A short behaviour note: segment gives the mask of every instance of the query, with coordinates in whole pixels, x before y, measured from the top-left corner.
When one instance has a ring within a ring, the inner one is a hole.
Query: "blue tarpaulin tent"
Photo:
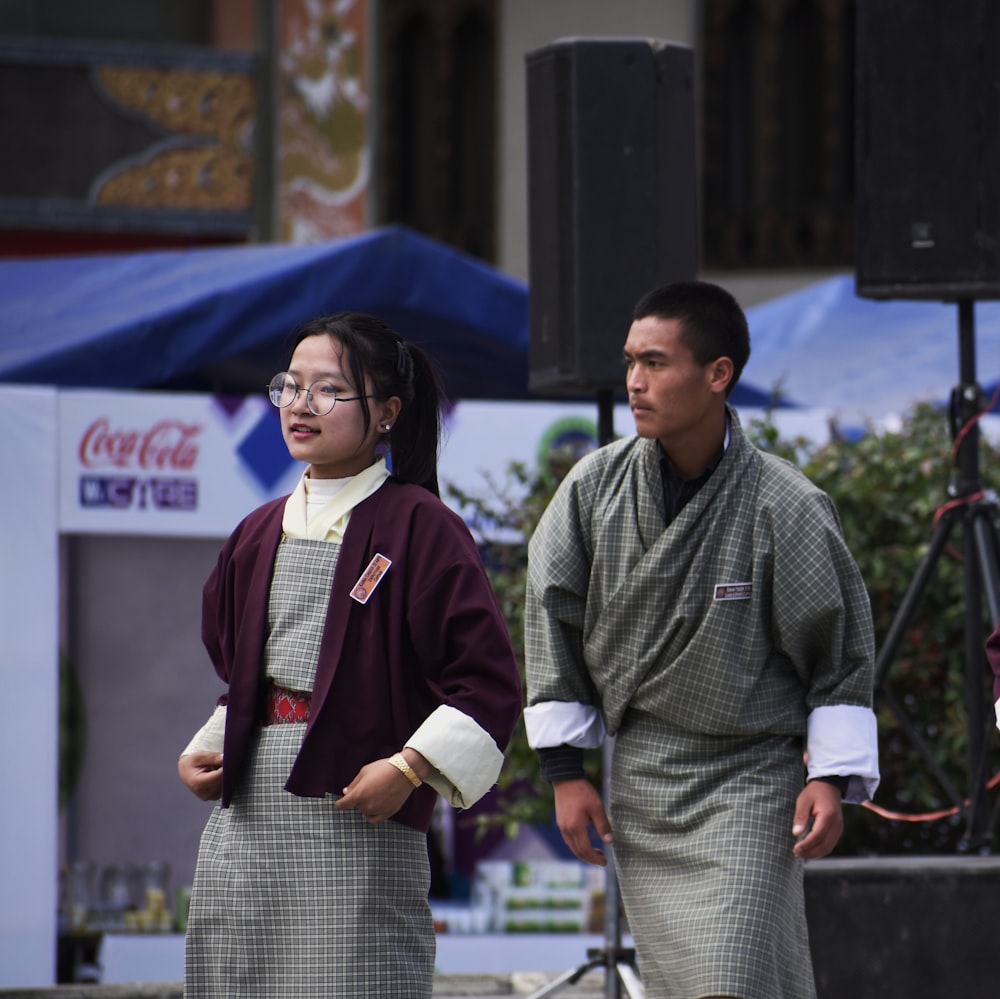
[[[0,261],[0,382],[107,388],[166,388],[240,394],[259,392],[287,355],[288,338],[301,323],[320,314],[349,309],[373,312],[428,350],[437,361],[450,399],[522,400],[536,398],[528,389],[530,331],[527,284],[480,261],[403,227],[389,226],[341,240],[311,245],[270,244]],[[825,408],[852,425],[906,411],[919,400],[945,401],[959,378],[958,319],[956,304],[916,301],[873,301],[856,296],[853,275],[841,275],[748,309],[753,353],[732,401],[741,407],[764,406],[777,386],[794,406]],[[974,310],[979,381],[991,388],[1000,377],[1000,302],[977,302]]]
[[[287,339],[301,323],[318,315],[350,309],[377,313],[408,338],[426,345],[440,363],[450,395],[471,384],[483,399],[526,395],[528,331],[526,286],[487,266],[404,229],[392,227],[333,242],[308,245],[275,244],[6,261],[0,264],[0,381],[108,388],[164,387],[234,393],[259,392],[286,356]]]
[[[389,226],[341,240],[313,245],[276,244],[0,261],[0,382],[100,388],[163,388],[238,394],[258,393],[287,356],[288,338],[300,324],[316,316],[345,309],[379,314],[406,338],[423,345],[437,361],[448,398],[514,400],[537,398],[529,390],[529,317],[527,284],[473,258],[400,226]],[[761,405],[769,394],[746,383],[733,400],[742,406]]]
[[[760,388],[780,386],[785,397],[795,405],[826,408],[845,425],[857,426],[893,414],[906,414],[918,401],[944,403],[960,380],[959,316],[957,303],[906,300],[878,301],[857,297],[853,275],[840,275],[747,309],[753,352],[743,375]],[[1000,302],[976,302],[973,309],[976,373],[988,396],[1000,377]]]

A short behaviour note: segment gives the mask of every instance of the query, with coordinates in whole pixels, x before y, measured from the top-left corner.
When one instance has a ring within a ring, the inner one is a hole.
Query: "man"
[[[603,866],[606,853],[590,839],[613,846],[620,887],[648,999],[769,998],[815,996],[804,912],[801,861],[829,854],[842,832],[841,802],[869,799],[878,784],[876,725],[872,709],[874,645],[869,600],[831,501],[793,466],[750,445],[727,401],[750,353],[746,317],[730,294],[713,284],[689,281],[657,288],[638,302],[625,345],[626,383],[637,436],[615,442],[579,460],[561,485],[530,542],[526,607],[527,733],[555,793],[557,823],[571,850],[584,861]],[[583,775],[583,749],[600,745],[608,732],[616,737],[608,787],[610,821],[599,792]]]

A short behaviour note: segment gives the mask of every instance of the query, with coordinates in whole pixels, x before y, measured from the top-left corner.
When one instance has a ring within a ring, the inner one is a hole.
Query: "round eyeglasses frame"
[[[315,380],[306,390],[299,386],[287,372],[280,372],[273,377],[267,387],[267,393],[271,403],[278,409],[286,408],[292,404],[301,392],[305,391],[307,408],[316,416],[324,416],[332,412],[338,402],[356,401],[375,397],[371,394],[366,395],[346,396],[338,395],[335,386],[328,380]]]

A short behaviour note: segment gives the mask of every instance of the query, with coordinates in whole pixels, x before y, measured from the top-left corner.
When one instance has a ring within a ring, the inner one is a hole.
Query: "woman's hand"
[[[222,787],[223,757],[221,753],[199,751],[180,756],[178,763],[178,771],[182,781],[198,798],[204,801],[218,800],[221,796]]]
[[[344,788],[342,797],[334,803],[337,809],[358,809],[365,820],[373,824],[384,822],[398,811],[415,788],[414,784],[385,757],[362,767],[348,786]],[[407,748],[405,758],[420,778],[424,779],[432,768],[419,753]]]

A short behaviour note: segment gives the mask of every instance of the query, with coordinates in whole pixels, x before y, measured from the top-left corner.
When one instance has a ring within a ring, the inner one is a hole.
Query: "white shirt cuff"
[[[533,749],[553,747],[566,744],[582,748],[593,748],[601,745],[605,739],[606,731],[602,715],[596,707],[575,702],[545,701],[525,708],[523,714],[528,744]]]
[[[810,713],[807,723],[807,766],[809,779],[825,776],[846,776],[850,778],[848,789],[844,796],[844,802],[859,803],[872,799],[879,784],[877,725],[874,713],[870,708],[853,705],[819,706]]]
[[[420,753],[438,772],[425,781],[454,806],[460,808],[467,808],[474,804],[495,784],[501,769],[504,757],[491,736],[468,715],[448,705],[442,705],[433,711],[404,745]]]
[[[999,697],[995,704],[995,712],[997,723],[998,730],[1000,727],[1000,699]]]
[[[219,753],[223,752],[226,720],[226,705],[218,705],[209,719],[195,735],[180,755],[184,756],[194,752],[208,752]]]

